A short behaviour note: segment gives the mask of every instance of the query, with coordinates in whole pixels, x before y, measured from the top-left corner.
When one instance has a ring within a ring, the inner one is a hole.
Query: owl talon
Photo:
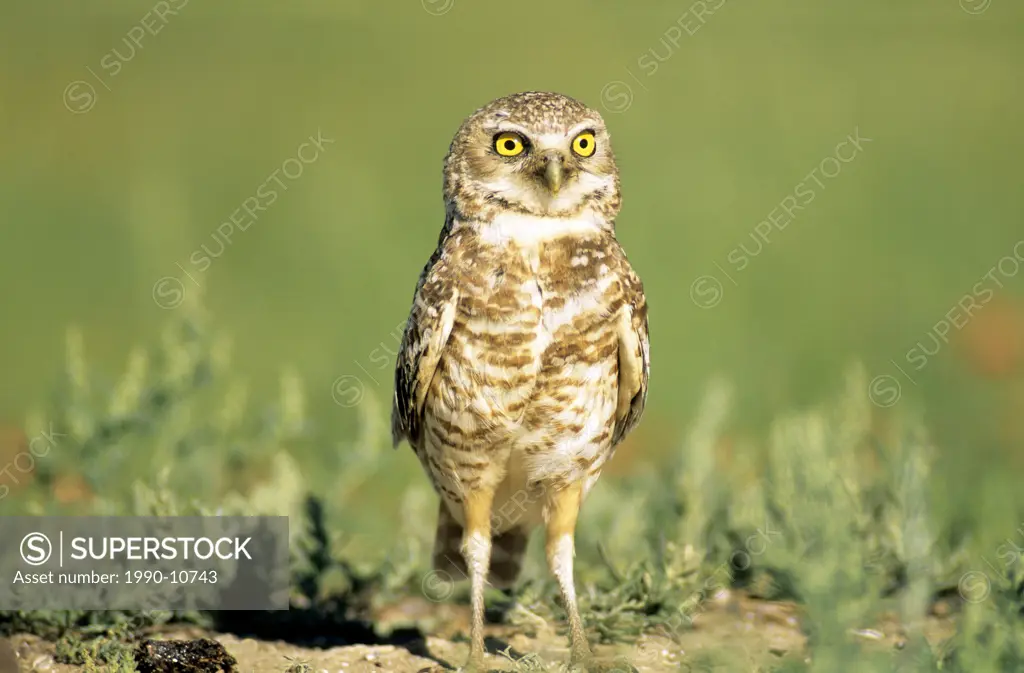
[[[488,669],[481,658],[481,660],[477,662],[467,662],[467,664],[458,671],[461,673],[487,673]]]

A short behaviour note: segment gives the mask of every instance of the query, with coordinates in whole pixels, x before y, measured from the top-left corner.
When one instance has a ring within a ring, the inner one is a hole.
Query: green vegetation
[[[1024,668],[1024,572],[1018,556],[1000,570],[980,559],[997,555],[984,545],[989,533],[1013,538],[1015,526],[996,531],[1000,520],[982,521],[967,533],[938,509],[931,474],[935,451],[919,420],[908,414],[892,415],[884,433],[878,431],[863,368],[853,365],[833,403],[777,419],[763,449],[737,444],[729,467],[720,456],[735,392],[723,379],[711,382],[682,442],[664,468],[609,481],[594,492],[580,530],[579,575],[588,625],[596,641],[628,644],[647,634],[675,637],[699,624],[707,604],[726,590],[762,599],[796,601],[808,647],[763,670],[870,671],[1009,671]],[[286,375],[278,401],[256,416],[233,383],[227,355],[198,306],[189,306],[155,349],[136,352],[126,373],[107,387],[84,359],[76,336],[69,338],[65,384],[54,408],[35,422],[61,441],[39,466],[32,484],[0,502],[0,515],[57,513],[65,507],[53,500],[54,485],[73,477],[85,480],[76,512],[129,514],[250,513],[287,514],[292,518],[293,611],[252,617],[251,629],[263,618],[278,631],[336,620],[337,627],[370,609],[423,591],[433,517],[422,485],[408,491],[400,528],[387,548],[373,549],[380,540],[346,539],[348,523],[358,517],[357,489],[345,485],[378,477],[387,438],[380,423],[351,444],[332,475],[339,488],[311,493],[283,448],[305,428],[302,383]],[[98,663],[130,670],[131,649],[147,628],[176,621],[223,627],[223,615],[200,613],[22,613],[0,613],[4,632],[33,632],[58,641],[57,659],[69,663]],[[505,620],[527,630],[560,621],[553,599],[557,592],[538,561],[529,571]],[[933,648],[925,641],[919,627],[933,602],[949,596],[960,613],[955,637]],[[906,629],[903,649],[867,648],[852,634],[878,624],[887,612],[895,614]],[[699,654],[694,664],[728,671],[729,650],[718,656]],[[519,662],[524,671],[553,665],[536,654]],[[139,454],[152,457],[148,471],[131,461]],[[1002,521],[1024,520],[1024,511],[1007,512]],[[369,630],[369,643],[389,635]]]

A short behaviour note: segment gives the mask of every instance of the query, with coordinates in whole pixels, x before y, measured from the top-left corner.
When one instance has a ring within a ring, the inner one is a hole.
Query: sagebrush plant
[[[683,440],[668,463],[618,480],[604,479],[589,498],[580,525],[577,574],[588,626],[596,641],[621,644],[625,653],[647,635],[674,637],[699,626],[704,612],[726,590],[759,598],[795,601],[807,642],[806,652],[756,665],[764,671],[1024,671],[1023,570],[1018,556],[1003,568],[985,567],[979,559],[993,551],[1004,521],[968,530],[936,513],[942,480],[933,477],[935,453],[921,418],[910,411],[889,415],[885,432],[879,432],[864,370],[855,365],[833,402],[779,417],[764,442],[731,439],[731,463],[720,458],[731,424],[733,389],[727,380],[712,380]],[[346,538],[344,523],[358,512],[360,492],[379,468],[388,444],[386,412],[369,394],[359,407],[360,431],[353,440],[339,443],[328,492],[312,493],[293,453],[295,444],[311,440],[304,388],[296,374],[284,371],[278,398],[255,408],[244,385],[230,375],[230,341],[211,330],[208,317],[198,302],[182,305],[156,347],[131,353],[123,376],[111,379],[89,367],[80,335],[69,332],[64,379],[49,409],[28,419],[28,437],[45,431],[58,438],[50,453],[36,461],[31,483],[0,501],[0,514],[273,514],[290,516],[294,608],[309,611],[365,609],[423,593],[432,540],[434,498],[422,481],[409,488],[399,507],[400,532],[382,560],[369,560]],[[131,646],[143,631],[172,622],[215,623],[206,613],[49,611],[0,613],[0,628],[4,633],[32,632],[54,640],[62,662],[132,671]],[[550,609],[557,588],[546,576],[541,545],[537,544],[506,620],[526,633],[561,627],[561,616]],[[944,595],[963,607],[954,638],[937,645],[926,642],[920,627],[935,599]],[[855,635],[893,614],[903,626],[906,646],[898,650],[867,646]],[[730,652],[687,655],[692,670],[751,670]],[[990,593],[960,601],[962,577],[983,567]],[[548,657],[535,653],[517,663],[519,671],[557,670]]]

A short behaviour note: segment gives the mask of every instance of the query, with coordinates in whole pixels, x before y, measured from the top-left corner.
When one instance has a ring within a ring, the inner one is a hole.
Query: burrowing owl
[[[573,578],[574,532],[580,505],[617,445],[639,421],[646,401],[649,366],[647,311],[643,288],[615,237],[614,222],[620,207],[619,175],[601,114],[573,99],[556,93],[525,92],[495,100],[469,117],[456,133],[444,163],[445,222],[436,248],[419,278],[396,367],[392,429],[395,445],[407,438],[441,498],[433,562],[436,569],[471,579],[472,608],[470,669],[483,667],[484,583],[507,587],[517,578],[529,530],[542,523],[547,529],[547,559],[562,591],[569,622],[573,664],[590,657],[577,603]]]

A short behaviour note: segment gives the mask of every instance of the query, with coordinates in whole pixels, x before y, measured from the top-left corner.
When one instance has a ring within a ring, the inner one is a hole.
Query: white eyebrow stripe
[[[508,121],[503,120],[494,126],[498,131],[514,131],[528,138],[530,135],[528,131],[523,127]]]
[[[570,137],[574,137],[581,132],[588,129],[597,129],[599,125],[596,120],[584,120],[584,121],[572,127],[566,135]]]

